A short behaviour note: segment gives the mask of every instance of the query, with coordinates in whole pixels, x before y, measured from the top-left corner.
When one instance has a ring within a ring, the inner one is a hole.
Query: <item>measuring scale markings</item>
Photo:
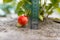
[[[38,19],[39,7],[39,0],[31,0],[32,4],[31,9],[32,14],[31,15],[31,29],[37,29],[38,27],[38,21],[39,23]]]

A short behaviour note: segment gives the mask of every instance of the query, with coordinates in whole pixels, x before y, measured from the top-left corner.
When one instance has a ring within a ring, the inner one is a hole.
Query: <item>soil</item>
[[[17,19],[16,19],[9,21],[10,22],[4,21],[6,22],[0,21],[0,40],[60,40],[60,23],[57,23],[50,19],[45,19],[44,22],[42,22],[40,21],[39,25],[39,29],[34,30],[36,29],[31,29],[27,27],[29,26],[27,26],[24,28],[20,28],[16,27]]]

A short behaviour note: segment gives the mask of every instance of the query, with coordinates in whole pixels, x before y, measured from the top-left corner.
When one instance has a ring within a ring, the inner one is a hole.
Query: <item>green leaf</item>
[[[31,10],[26,10],[25,13],[25,15],[30,16],[31,12]]]
[[[52,7],[52,4],[50,4],[44,8],[46,8],[46,12],[47,11]]]
[[[60,0],[58,0],[59,1],[60,3]]]
[[[59,2],[60,0],[50,0],[55,8],[57,8],[59,4]]]
[[[17,5],[16,10],[14,11],[18,11],[24,4],[23,0],[22,2],[21,0]]]
[[[49,0],[54,4],[55,4],[59,2],[60,0]]]
[[[23,7],[25,10],[30,10],[31,9],[31,5],[30,5],[26,3],[25,3]]]
[[[3,3],[8,3],[14,0],[3,0]]]
[[[18,16],[23,15],[21,14],[25,14],[25,13],[20,7],[20,10],[18,12]]]
[[[21,0],[29,4],[32,4],[31,1],[32,0]]]
[[[26,2],[31,5],[32,3],[28,1]]]
[[[23,14],[25,13],[23,11],[19,11],[21,12],[18,12],[18,16],[22,15]]]
[[[39,18],[42,22],[44,17],[42,15],[41,14],[39,17]]]
[[[59,14],[60,12],[60,8],[56,8],[56,10]]]
[[[46,13],[48,13],[48,15],[51,15],[53,11],[52,10]]]

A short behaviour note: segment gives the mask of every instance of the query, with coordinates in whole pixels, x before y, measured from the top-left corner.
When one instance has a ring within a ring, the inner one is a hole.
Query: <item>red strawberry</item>
[[[28,23],[28,19],[27,16],[19,16],[18,19],[18,23],[22,25],[23,26],[27,24]]]

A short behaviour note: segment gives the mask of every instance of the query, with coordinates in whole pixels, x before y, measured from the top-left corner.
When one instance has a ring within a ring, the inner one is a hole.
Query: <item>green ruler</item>
[[[39,0],[31,0],[32,3],[31,8],[31,12],[30,21],[30,25],[31,29],[37,29],[38,27],[39,20],[38,19],[39,7]]]

